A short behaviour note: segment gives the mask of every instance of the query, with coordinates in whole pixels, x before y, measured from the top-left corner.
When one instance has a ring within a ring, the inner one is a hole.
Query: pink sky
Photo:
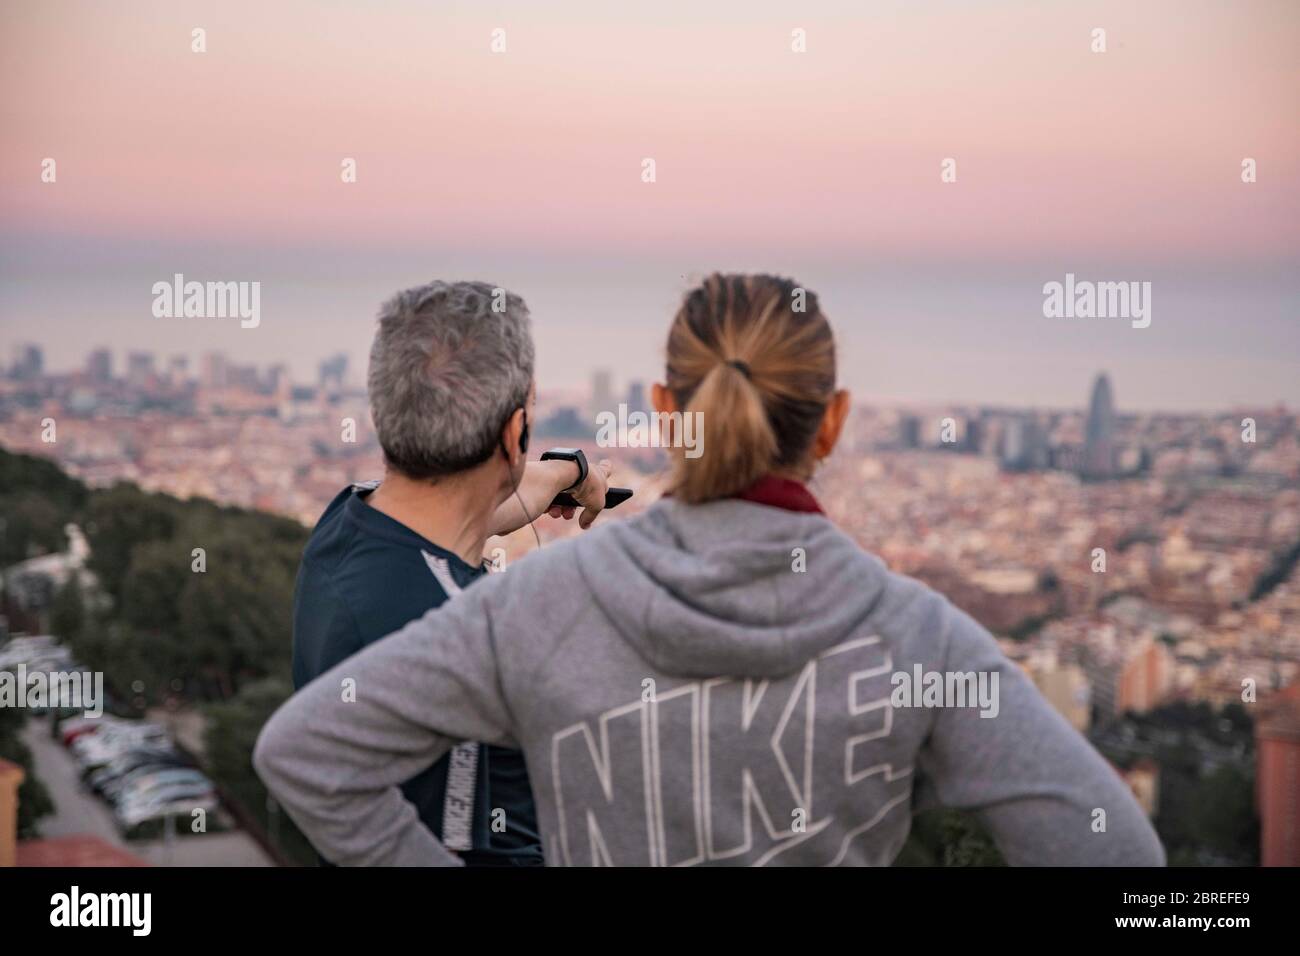
[[[1257,258],[1292,252],[1300,239],[1300,141],[1296,120],[1300,6],[1293,2],[1117,2],[606,4],[81,3],[6,3],[3,16],[4,146],[0,198],[8,229],[86,235],[199,237],[285,244],[339,233],[364,239],[531,243],[647,249],[681,243],[797,244],[829,252],[883,250],[920,255],[972,252],[1010,259],[1046,248],[1115,252],[1160,247],[1175,256]],[[57,188],[39,182],[39,162],[50,155],[60,163]],[[1259,160],[1259,182],[1246,188],[1238,178],[1243,156]],[[359,183],[342,185],[338,165],[345,155],[359,162]],[[957,158],[958,184],[939,183],[939,162]],[[208,53],[190,53],[190,29],[206,28]],[[1090,52],[1090,30],[1107,29],[1108,53]],[[507,53],[490,53],[490,31],[506,29]],[[658,182],[640,182],[640,161],[655,158]],[[807,54],[789,50],[794,27],[807,30]]]

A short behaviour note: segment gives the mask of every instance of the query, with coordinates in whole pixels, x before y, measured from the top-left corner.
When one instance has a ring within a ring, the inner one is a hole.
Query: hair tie
[[[746,379],[752,380],[752,373],[749,365],[743,361],[734,359],[727,361],[727,364],[739,371],[743,374]]]

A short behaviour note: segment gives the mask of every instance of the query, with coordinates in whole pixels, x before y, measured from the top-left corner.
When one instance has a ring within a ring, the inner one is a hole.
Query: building
[[[901,415],[898,422],[898,442],[900,447],[904,449],[914,449],[919,448],[921,439],[921,422],[918,416],[912,415]]]
[[[1083,669],[1074,664],[1054,667],[1036,667],[1029,670],[1031,678],[1041,694],[1076,730],[1086,734],[1091,722],[1091,696],[1089,684]]]
[[[570,406],[564,406],[557,409],[550,415],[539,421],[535,432],[539,437],[571,439],[589,436],[591,431],[590,425],[584,422],[577,408]]]
[[[646,396],[645,384],[639,381],[633,381],[628,386],[626,402],[629,413],[636,411],[649,412],[650,408]]]
[[[11,377],[17,380],[31,381],[39,378],[43,375],[44,365],[43,352],[38,345],[28,343],[15,346],[13,352],[13,359],[10,370]]]
[[[1300,866],[1300,684],[1294,684],[1261,706],[1262,713],[1256,723],[1257,764],[1256,775],[1258,811],[1261,825],[1261,866]]]
[[[17,821],[18,789],[25,778],[25,770],[16,764],[0,758],[0,867],[140,867],[148,864],[132,854],[92,835],[71,835],[47,839],[17,841]]]
[[[88,380],[95,384],[101,385],[109,383],[112,379],[112,357],[109,349],[101,348],[90,353],[87,360],[86,373]]]
[[[1175,661],[1167,646],[1158,639],[1146,638],[1128,655],[1119,673],[1116,703],[1118,712],[1146,713],[1158,707],[1169,699],[1174,686]]]
[[[227,361],[225,355],[219,352],[210,352],[203,355],[202,361],[200,379],[203,389],[216,390],[224,389],[227,384]]]
[[[266,377],[266,384],[267,390],[282,402],[288,401],[291,394],[292,384],[290,379],[288,367],[282,363],[277,363],[268,370]]]
[[[258,368],[253,364],[228,364],[226,371],[226,382],[228,388],[237,389],[249,392],[260,392],[261,381]]]
[[[185,385],[189,377],[189,359],[183,355],[174,355],[169,359],[167,376],[169,384],[175,387],[179,387]]]
[[[612,373],[607,369],[597,369],[592,376],[589,412],[589,418],[593,423],[601,412],[616,412],[614,393],[612,381]]]
[[[999,454],[1000,463],[1003,469],[1009,471],[1028,471],[1045,469],[1049,464],[1047,436],[1037,416],[1030,413],[1009,418],[1003,425]]]
[[[318,370],[318,382],[322,396],[336,397],[343,391],[347,372],[348,360],[346,354],[338,353],[319,363]]]
[[[130,352],[127,358],[127,380],[130,385],[136,388],[143,388],[149,386],[155,378],[154,357],[150,352]]]
[[[1115,472],[1116,459],[1115,438],[1115,416],[1112,389],[1107,374],[1101,373],[1094,382],[1086,426],[1086,432],[1082,470],[1085,477],[1101,479],[1112,477]]]

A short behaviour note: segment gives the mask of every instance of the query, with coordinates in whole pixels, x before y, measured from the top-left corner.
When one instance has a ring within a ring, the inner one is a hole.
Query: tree
[[[315,865],[318,857],[309,842],[284,813],[270,808],[268,792],[252,766],[251,757],[258,734],[272,714],[292,693],[291,683],[281,678],[272,678],[248,684],[232,699],[206,707],[208,721],[205,733],[207,768],[212,778],[248,812],[254,816],[273,841],[279,851],[289,858],[304,865]]]
[[[0,569],[36,554],[56,552],[66,548],[64,525],[83,508],[88,490],[78,481],[68,476],[54,463],[46,459],[0,450],[0,487],[5,491],[0,503]]]
[[[69,575],[68,579],[56,594],[50,609],[50,629],[53,635],[65,641],[71,641],[80,635],[86,623],[87,613],[78,577],[75,573]]]
[[[910,834],[894,865],[901,866],[936,866],[951,867],[974,866],[1005,866],[1005,861],[996,845],[978,821],[968,813],[948,807],[926,811],[914,817]]]
[[[121,602],[124,588],[129,578],[133,550],[145,542],[170,539],[175,533],[180,502],[165,495],[147,494],[132,484],[120,483],[108,489],[96,491],[92,496],[87,507],[83,529],[91,549],[89,566],[116,604]]]

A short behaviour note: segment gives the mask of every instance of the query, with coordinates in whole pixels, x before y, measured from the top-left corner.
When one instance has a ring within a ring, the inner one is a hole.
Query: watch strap
[[[578,466],[579,472],[578,478],[572,485],[565,489],[566,493],[579,488],[585,481],[589,473],[589,468],[585,454],[581,449],[573,448],[559,448],[546,450],[542,455],[540,460],[566,460],[575,462]]]

